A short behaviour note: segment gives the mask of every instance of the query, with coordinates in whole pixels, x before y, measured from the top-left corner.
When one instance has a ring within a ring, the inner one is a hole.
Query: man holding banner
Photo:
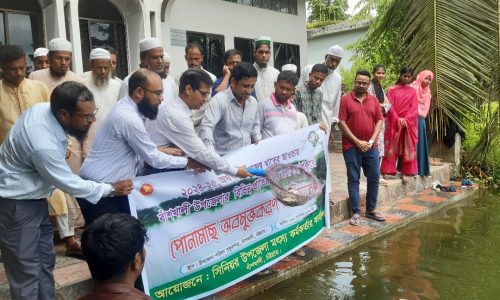
[[[160,108],[158,119],[146,122],[146,129],[150,133],[152,141],[158,146],[174,145],[182,150],[187,156],[192,158],[218,173],[223,173],[243,178],[253,176],[247,172],[245,166],[235,167],[219,155],[212,149],[208,148],[198,136],[195,131],[191,116],[191,110],[200,108],[209,97],[212,81],[208,74],[198,69],[189,69],[183,73],[180,79],[179,96],[172,101]]]
[[[107,117],[96,135],[92,148],[81,169],[80,176],[86,179],[92,179],[99,182],[112,182],[116,178],[132,178],[136,176],[136,167],[139,162],[139,157],[148,164],[156,168],[170,168],[174,169],[183,168],[187,166],[191,168],[202,168],[200,164],[184,157],[177,157],[169,154],[171,149],[158,149],[150,139],[143,122],[146,118],[155,119],[158,113],[158,108],[162,100],[163,88],[160,76],[152,71],[145,69],[140,69],[133,73],[128,82],[129,95],[119,101]],[[85,199],[77,198],[87,224],[89,224],[98,217],[105,213],[116,213],[121,212],[130,214],[130,210],[126,196],[120,197],[103,197],[95,206]]]

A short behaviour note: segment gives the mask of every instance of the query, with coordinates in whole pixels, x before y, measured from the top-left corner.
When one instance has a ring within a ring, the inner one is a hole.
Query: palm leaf
[[[488,101],[490,91],[484,86],[491,86],[493,65],[499,60],[492,58],[492,53],[496,53],[499,46],[492,41],[497,41],[498,27],[498,16],[496,0],[394,0],[368,39],[374,42],[383,39],[386,32],[391,29],[400,28],[399,41],[395,50],[406,51],[402,54],[405,64],[413,66],[417,70],[429,69],[435,72],[435,80],[432,86],[433,100],[429,117],[431,128],[439,137],[444,134],[448,118],[456,122],[460,127],[464,128],[463,119],[480,114],[479,105]]]

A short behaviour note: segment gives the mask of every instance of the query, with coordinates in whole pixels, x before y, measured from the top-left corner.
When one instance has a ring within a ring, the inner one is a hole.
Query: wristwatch
[[[113,185],[111,185],[111,190],[108,196],[108,197],[112,197],[116,196],[116,191]]]
[[[373,146],[374,142],[371,138],[368,142],[371,148]]]

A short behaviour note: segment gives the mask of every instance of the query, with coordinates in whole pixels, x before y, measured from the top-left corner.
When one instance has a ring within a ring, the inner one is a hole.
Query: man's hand
[[[326,135],[327,133],[327,127],[324,122],[320,122],[319,124],[319,128],[325,132]]]
[[[223,68],[223,75],[224,77],[229,76],[231,75],[231,71],[229,67],[226,65],[224,65]]]
[[[238,166],[238,170],[236,174],[236,177],[243,178],[252,177],[253,175],[247,171],[247,167],[244,165],[239,167]]]
[[[124,196],[130,194],[133,188],[133,185],[132,180],[128,179],[120,181],[119,181],[111,185],[114,187],[116,197],[117,196]]]
[[[182,156],[184,154],[183,151],[177,148],[169,147],[159,147],[158,150],[166,154],[168,154],[174,156]]]
[[[196,172],[198,173],[202,173],[208,170],[209,170],[209,168],[203,164],[199,163],[198,161],[191,159],[193,158],[188,158],[188,161],[186,167],[188,169],[192,169]]]
[[[372,146],[368,143],[370,142],[364,141],[358,141],[358,143],[356,145],[358,149],[362,152],[364,152],[368,151],[371,147]]]

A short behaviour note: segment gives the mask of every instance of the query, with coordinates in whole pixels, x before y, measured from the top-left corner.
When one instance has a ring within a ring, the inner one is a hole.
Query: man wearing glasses
[[[129,194],[132,189],[132,181],[128,177],[118,181],[102,181],[102,183],[84,180],[72,173],[64,159],[66,154],[68,135],[79,137],[85,136],[95,118],[94,114],[96,107],[92,95],[84,85],[74,82],[65,82],[53,90],[49,104],[45,103],[36,104],[22,114],[11,129],[8,136],[0,147],[0,245],[12,299],[55,299],[53,272],[55,261],[55,254],[53,242],[53,231],[48,214],[47,198],[56,187],[70,194],[86,198],[92,203],[96,203],[102,197],[113,193],[120,196]]]
[[[179,96],[168,104],[161,107],[157,120],[147,122],[146,127],[154,143],[158,146],[173,145],[179,148],[188,156],[203,164],[217,173],[223,173],[244,178],[252,175],[247,172],[245,166],[236,167],[229,164],[229,162],[216,153],[213,148],[207,147],[195,132],[195,128],[192,119],[192,110],[199,109],[210,97],[212,81],[208,74],[201,70],[197,69],[189,69],[180,76]]]
[[[72,81],[85,84],[83,78],[71,71],[70,68],[73,50],[70,42],[62,38],[54,38],[48,42],[48,51],[49,68],[40,70],[33,72],[29,75],[30,79],[38,80],[44,82],[51,93],[54,88],[63,83],[68,81]],[[56,216],[56,221],[61,239],[65,241],[66,245],[66,254],[70,256],[82,257],[80,241],[75,235],[74,230],[74,226],[70,220],[78,220],[80,212],[77,207],[75,199],[72,195],[66,194],[59,190],[55,190],[49,199],[51,214]],[[73,172],[78,173],[83,161],[89,150],[95,129],[93,128],[89,130],[89,138],[86,136],[81,139],[71,136],[69,137],[67,162]]]
[[[96,135],[90,152],[81,169],[80,176],[85,179],[101,182],[112,182],[136,176],[138,164],[140,160],[157,169],[178,169],[187,167],[197,169],[202,168],[202,165],[190,159],[183,157],[170,155],[169,153],[180,155],[182,151],[171,152],[172,148],[158,148],[151,140],[145,128],[144,122],[148,119],[153,120],[157,117],[160,104],[163,99],[163,88],[160,76],[154,72],[147,69],[139,69],[130,76],[128,83],[129,95],[118,101],[106,118]],[[130,213],[127,197],[110,196],[103,198],[95,205],[83,197],[77,199],[87,224],[106,213]]]

